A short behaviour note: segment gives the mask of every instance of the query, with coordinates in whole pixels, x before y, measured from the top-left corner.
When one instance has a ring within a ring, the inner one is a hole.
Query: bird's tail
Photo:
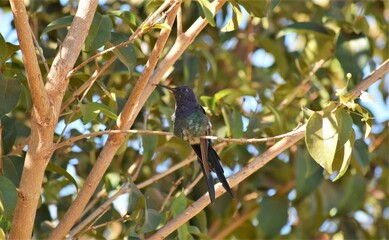
[[[214,186],[213,179],[210,173],[206,173],[206,171],[202,161],[201,160],[201,149],[199,144],[193,144],[192,147],[198,157],[198,161],[200,164],[203,175],[206,182],[209,195],[212,204],[215,200],[215,191]]]
[[[224,171],[221,165],[219,156],[218,155],[214,149],[212,147],[210,142],[208,145],[208,161],[210,164],[211,168],[216,174],[219,180],[228,193],[230,194],[233,199],[234,197],[233,193],[224,175]],[[212,177],[211,175],[206,173],[203,165],[203,161],[201,161],[201,149],[199,144],[193,144],[192,147],[198,157],[199,162],[201,166],[202,171],[206,181],[209,194],[212,203],[214,202],[215,198],[215,191]]]
[[[234,195],[224,175],[224,171],[222,165],[221,167],[220,159],[218,155],[214,149],[212,148],[211,144],[208,144],[208,160],[213,168],[219,180],[222,184],[225,189],[230,195],[233,199],[234,197]]]

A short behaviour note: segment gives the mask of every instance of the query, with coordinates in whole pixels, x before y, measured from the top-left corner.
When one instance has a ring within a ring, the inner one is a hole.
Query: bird
[[[234,200],[234,195],[224,175],[224,171],[221,162],[220,158],[212,146],[211,140],[200,137],[210,135],[211,129],[211,124],[203,107],[199,105],[193,91],[190,87],[183,85],[175,87],[175,88],[160,84],[156,84],[156,86],[168,89],[173,93],[176,102],[175,111],[172,117],[174,135],[184,140],[190,144],[196,154],[201,167],[202,172],[206,181],[208,191],[211,202],[213,204],[215,200],[215,191],[213,179],[211,174],[211,170],[216,173],[217,177],[225,189]]]

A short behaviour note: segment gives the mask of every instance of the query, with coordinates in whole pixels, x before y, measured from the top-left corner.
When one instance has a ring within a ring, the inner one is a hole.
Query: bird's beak
[[[174,88],[160,84],[156,84],[157,87],[162,87],[174,92]]]

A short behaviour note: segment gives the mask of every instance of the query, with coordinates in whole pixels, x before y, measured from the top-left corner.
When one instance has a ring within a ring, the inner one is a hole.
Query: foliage
[[[347,93],[382,62],[388,59],[388,18],[383,14],[389,3],[382,1],[247,1],[229,0],[217,14],[213,16],[210,1],[204,0],[194,1],[184,0],[182,4],[182,26],[185,31],[200,16],[210,22],[170,70],[172,80],[169,85],[187,85],[192,87],[211,119],[214,136],[237,138],[258,138],[275,136],[292,130],[300,123],[307,123],[305,140],[281,154],[235,188],[237,199],[233,200],[223,196],[173,233],[169,238],[214,238],[224,229],[228,229],[247,212],[253,213],[229,232],[228,238],[281,238],[302,239],[341,236],[345,239],[388,238],[388,117],[379,123],[369,110],[374,110],[374,101],[388,101],[388,91],[383,80],[378,87],[380,93],[369,103],[351,99]],[[125,144],[118,151],[83,218],[94,212],[125,183],[131,182],[127,196],[109,207],[92,226],[82,229],[78,234],[96,238],[145,238],[169,221],[204,194],[206,187],[202,180],[187,194],[183,194],[200,173],[198,164],[183,167],[151,184],[144,184],[147,180],[166,171],[185,159],[193,156],[188,145],[175,137],[132,134],[126,136]],[[133,43],[108,53],[91,62],[71,76],[64,102],[114,55],[118,58],[90,87],[62,110],[53,141],[60,141],[84,134],[113,128],[125,101],[130,95],[146,63],[162,29],[172,31],[165,49],[160,57],[162,61],[177,37],[177,23],[172,28],[161,21],[152,26],[143,26],[149,32]],[[9,231],[26,150],[25,144],[30,132],[31,98],[18,45],[0,35],[0,109],[3,176],[0,176],[0,237]],[[89,173],[106,141],[106,136],[93,136],[57,150],[52,157],[43,182],[41,200],[35,221],[34,236],[38,239],[47,237],[56,221],[61,220]],[[126,41],[140,25],[162,2],[158,1],[108,1],[99,5],[77,65],[102,50]],[[47,76],[44,61],[50,66],[72,22],[77,3],[73,1],[30,1],[28,8],[31,27],[44,56],[39,56],[42,75]],[[169,92],[154,91],[133,125],[133,129],[171,130],[170,117],[174,110],[173,96]],[[239,170],[274,143],[238,144],[221,145],[220,154],[227,176]],[[10,11],[8,4],[2,2],[3,11]]]

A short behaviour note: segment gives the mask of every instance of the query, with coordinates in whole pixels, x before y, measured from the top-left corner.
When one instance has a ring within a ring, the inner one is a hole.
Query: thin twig
[[[169,191],[169,192],[161,206],[161,207],[159,211],[161,213],[162,213],[169,200],[174,192],[182,182],[182,181],[184,178],[182,175],[172,186]]]
[[[229,225],[223,228],[224,229],[215,236],[210,237],[215,240],[219,240],[226,239],[227,236],[241,225],[251,217],[255,215],[258,210],[258,208],[253,208],[255,209],[247,210],[242,214],[241,214],[237,216],[232,219],[231,220]]]
[[[75,90],[71,96],[72,97],[67,98],[61,107],[61,112],[65,110],[77,97],[81,95],[81,93],[85,91],[89,86],[92,86],[95,81],[107,70],[116,59],[116,56],[112,56],[108,61],[104,63],[104,64],[100,69],[96,69],[95,71],[89,79],[85,82],[77,89]]]
[[[203,177],[203,174],[198,174],[198,175],[194,181],[185,188],[184,193],[187,196],[193,189],[197,184]]]
[[[80,234],[82,230],[94,220],[97,220],[104,212],[107,208],[109,208],[112,203],[115,199],[121,195],[130,191],[130,182],[127,182],[127,183],[123,185],[123,187],[112,196],[107,199],[102,205],[100,205],[98,209],[97,209],[93,212],[81,222],[73,229],[69,232],[69,238],[73,238],[75,236]]]
[[[165,10],[173,1],[174,0],[168,0],[170,1],[166,1],[154,12],[141,24],[130,38],[126,41],[114,46],[100,52],[89,58],[76,67],[71,71],[69,73],[67,76],[68,78],[87,64],[97,58],[116,49],[127,46],[128,44],[133,43],[136,39],[140,38],[152,28],[148,28],[144,26],[151,26],[155,18]]]

